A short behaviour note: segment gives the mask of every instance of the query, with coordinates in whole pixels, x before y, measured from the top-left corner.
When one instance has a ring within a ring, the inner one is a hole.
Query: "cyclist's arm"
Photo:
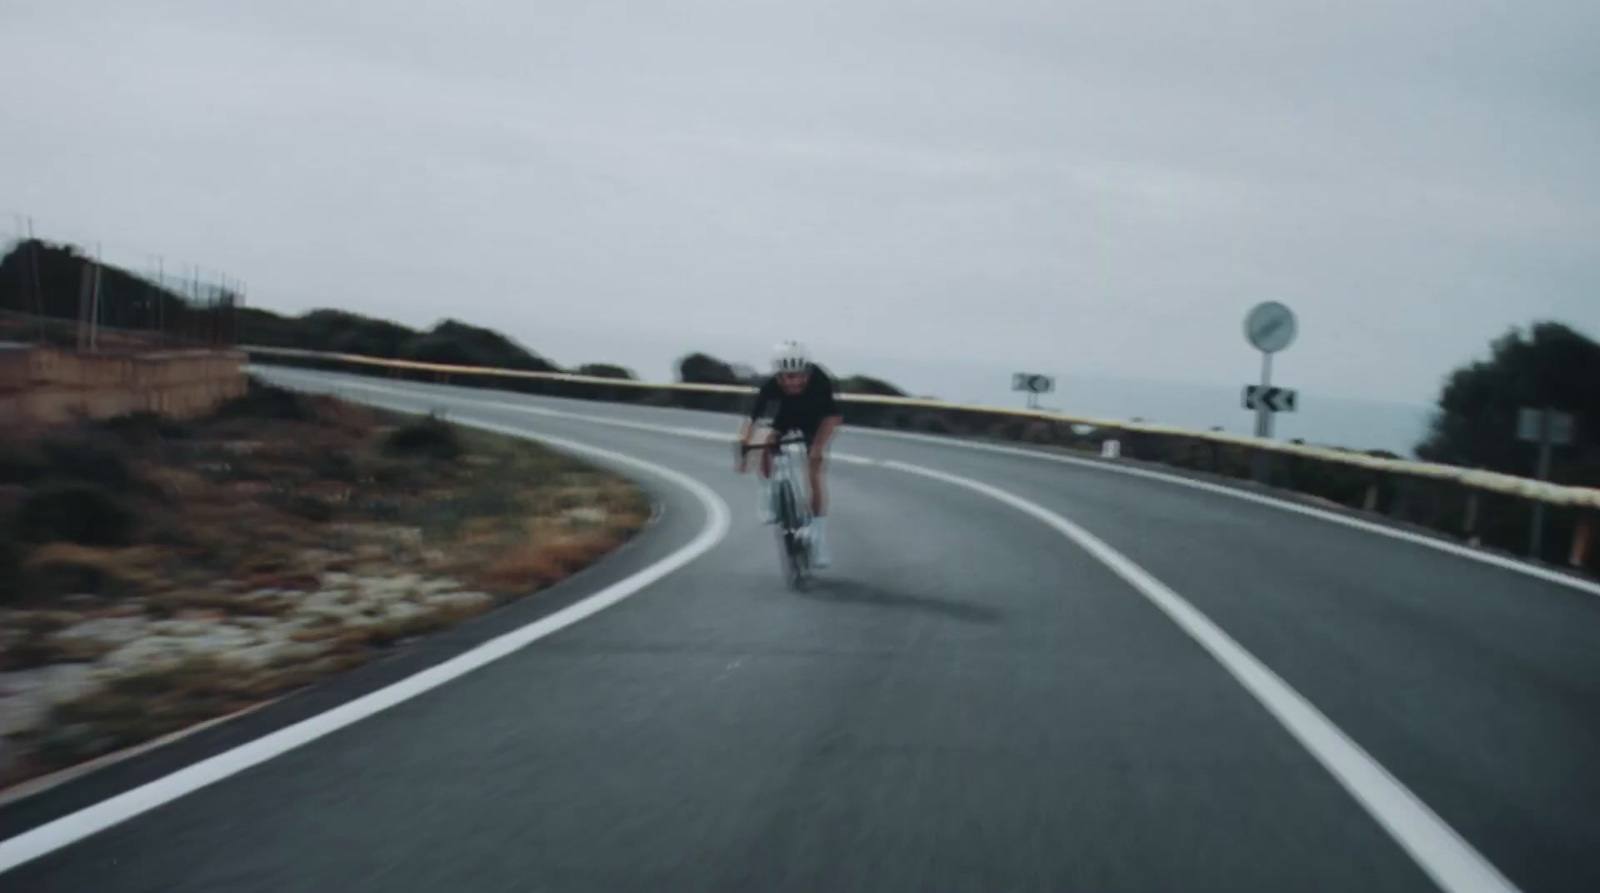
[[[741,447],[748,447],[752,442],[752,436],[755,430],[756,424],[770,404],[777,398],[775,381],[769,380],[762,385],[757,392],[752,402],[747,416],[742,420],[738,440]]]

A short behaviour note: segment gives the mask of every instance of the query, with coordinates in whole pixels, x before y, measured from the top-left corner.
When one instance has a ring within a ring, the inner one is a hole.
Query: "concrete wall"
[[[206,414],[226,400],[243,395],[247,389],[246,356],[243,352],[205,350],[115,354],[111,353],[81,354],[24,345],[0,344],[0,425],[59,424],[82,419],[103,419],[140,412],[153,412],[168,418],[183,419]]]

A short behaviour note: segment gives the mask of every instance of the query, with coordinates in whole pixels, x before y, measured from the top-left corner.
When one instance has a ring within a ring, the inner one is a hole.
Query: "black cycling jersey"
[[[775,377],[769,377],[759,389],[749,412],[751,421],[759,420],[773,407],[772,428],[780,433],[800,431],[809,443],[813,440],[823,420],[841,414],[835,395],[835,381],[820,367],[812,364],[806,386],[800,393],[791,395],[783,389]]]

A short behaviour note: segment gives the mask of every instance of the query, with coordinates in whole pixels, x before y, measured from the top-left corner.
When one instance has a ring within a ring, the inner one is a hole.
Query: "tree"
[[[729,364],[703,353],[694,353],[682,358],[679,363],[679,378],[682,383],[729,385],[737,385],[741,383],[738,376]]]
[[[593,377],[629,380],[637,380],[637,377],[632,370],[617,365],[601,363],[590,363],[579,366],[575,371],[576,374]]]
[[[1600,344],[1569,327],[1555,322],[1536,322],[1526,331],[1513,329],[1492,343],[1490,357],[1465,366],[1452,373],[1443,388],[1429,434],[1416,451],[1425,460],[1525,475],[1533,471],[1535,447],[1516,439],[1517,411],[1523,407],[1547,407],[1573,414],[1577,419],[1576,443],[1554,451],[1551,479],[1561,483],[1590,486],[1600,485]]]
[[[842,379],[838,384],[839,392],[879,396],[900,397],[908,396],[905,391],[883,380],[863,375],[856,375]]]

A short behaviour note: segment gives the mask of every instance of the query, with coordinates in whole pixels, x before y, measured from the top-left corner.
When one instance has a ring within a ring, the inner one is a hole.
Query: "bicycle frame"
[[[811,520],[809,487],[803,483],[800,469],[805,467],[804,439],[791,436],[784,436],[749,448],[771,451],[771,486],[773,516],[777,522],[781,552],[785,573],[792,588],[802,589],[807,581],[810,562],[810,547],[801,532]]]

